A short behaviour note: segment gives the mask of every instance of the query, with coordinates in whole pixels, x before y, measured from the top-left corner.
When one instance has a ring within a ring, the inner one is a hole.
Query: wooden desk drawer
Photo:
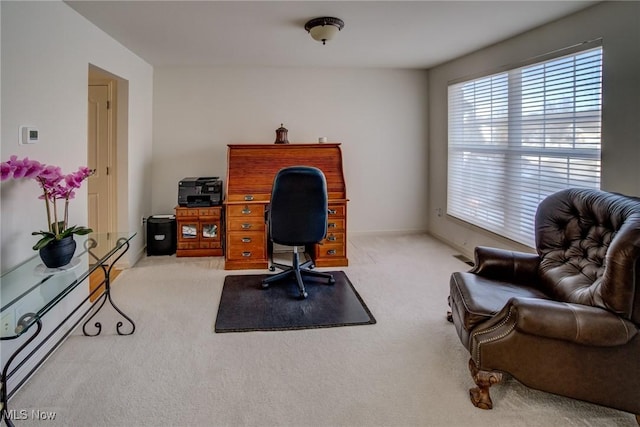
[[[333,243],[331,244],[321,244],[316,246],[318,250],[317,255],[318,258],[337,257],[345,257],[345,245],[340,243]]]
[[[197,241],[193,241],[195,242],[178,242],[177,245],[177,249],[199,249],[200,247],[200,243]]]
[[[252,245],[234,245],[227,248],[227,259],[234,261],[248,261],[257,260],[261,261],[266,259],[266,249],[264,246]]]
[[[202,208],[186,208],[182,207],[176,208],[176,217],[183,218],[205,216],[217,218],[221,218],[221,206],[216,207]]]
[[[344,218],[345,216],[346,206],[344,205],[331,205],[331,203],[328,207],[329,212],[328,213],[329,221],[331,221],[333,217],[334,218],[341,217],[339,218]]]
[[[333,244],[337,243],[344,244],[345,240],[345,233],[343,232],[334,232],[328,231],[327,235],[323,241],[322,240],[321,244]]]
[[[344,231],[345,229],[345,219],[341,218],[332,218],[330,217],[328,221],[327,228],[327,232],[328,234],[335,231]]]
[[[234,217],[258,217],[264,219],[264,204],[247,204],[243,205],[227,205],[227,215],[229,218]]]
[[[204,242],[200,242],[200,248],[213,249],[221,248],[222,246],[220,242],[216,241],[202,241]]]
[[[227,219],[227,229],[229,232],[238,231],[265,231],[265,223],[263,218],[257,218],[253,217],[241,218],[231,217]]]
[[[231,202],[246,201],[270,201],[270,193],[251,193],[243,194],[229,193],[227,196],[227,200]]]
[[[197,209],[181,208],[176,208],[176,217],[180,218],[189,217],[198,217],[199,215],[199,210]]]
[[[250,248],[256,247],[263,248],[265,245],[265,233],[261,231],[241,232],[235,231],[233,232],[229,232],[227,241],[229,247]]]
[[[209,217],[220,218],[221,214],[221,209],[220,207],[216,207],[214,208],[202,208],[198,209],[198,215],[202,217],[204,216]]]

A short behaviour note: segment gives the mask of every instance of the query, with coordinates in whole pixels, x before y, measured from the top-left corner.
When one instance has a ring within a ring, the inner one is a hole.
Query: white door
[[[96,233],[105,234],[113,231],[110,227],[111,200],[110,193],[110,125],[108,105],[109,99],[109,85],[89,85],[88,110],[88,167],[96,172],[88,180],[88,225]],[[99,251],[96,255],[100,256],[103,252]]]

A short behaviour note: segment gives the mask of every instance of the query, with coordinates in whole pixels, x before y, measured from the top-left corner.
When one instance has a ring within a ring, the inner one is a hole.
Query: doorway
[[[88,225],[95,233],[106,235],[107,240],[111,238],[117,239],[116,233],[117,227],[117,152],[117,92],[117,80],[106,73],[90,65],[88,83],[88,106],[87,165],[93,172],[92,176],[88,178]],[[102,283],[103,278],[101,269],[96,271],[90,280],[90,293]],[[98,246],[93,250],[98,257],[105,255],[109,248]],[[90,300],[94,301],[101,292],[96,292]]]

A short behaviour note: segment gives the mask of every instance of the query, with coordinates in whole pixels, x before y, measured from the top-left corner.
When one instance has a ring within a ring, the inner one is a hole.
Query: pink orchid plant
[[[68,226],[68,211],[69,201],[75,197],[75,190],[80,188],[82,182],[93,173],[88,167],[79,167],[77,171],[66,175],[62,174],[60,167],[44,164],[26,157],[21,160],[14,155],[6,162],[0,163],[0,181],[11,179],[35,179],[44,193],[39,198],[45,200],[48,227],[48,231],[33,232],[32,235],[41,235],[42,237],[32,248],[38,250],[55,240],[60,240],[73,234],[84,235],[93,231],[89,228],[81,226]],[[64,216],[60,219],[57,212],[58,201],[64,201]]]

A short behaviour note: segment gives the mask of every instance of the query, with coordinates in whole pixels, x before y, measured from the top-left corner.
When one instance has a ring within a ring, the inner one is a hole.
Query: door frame
[[[107,187],[107,196],[109,208],[107,214],[108,232],[113,233],[118,230],[117,185],[118,162],[117,149],[117,117],[118,99],[117,80],[107,74],[103,73],[98,69],[90,66],[89,71],[88,86],[95,85],[106,85],[108,90],[108,97],[109,107],[107,110],[108,132],[108,159],[109,169]]]

